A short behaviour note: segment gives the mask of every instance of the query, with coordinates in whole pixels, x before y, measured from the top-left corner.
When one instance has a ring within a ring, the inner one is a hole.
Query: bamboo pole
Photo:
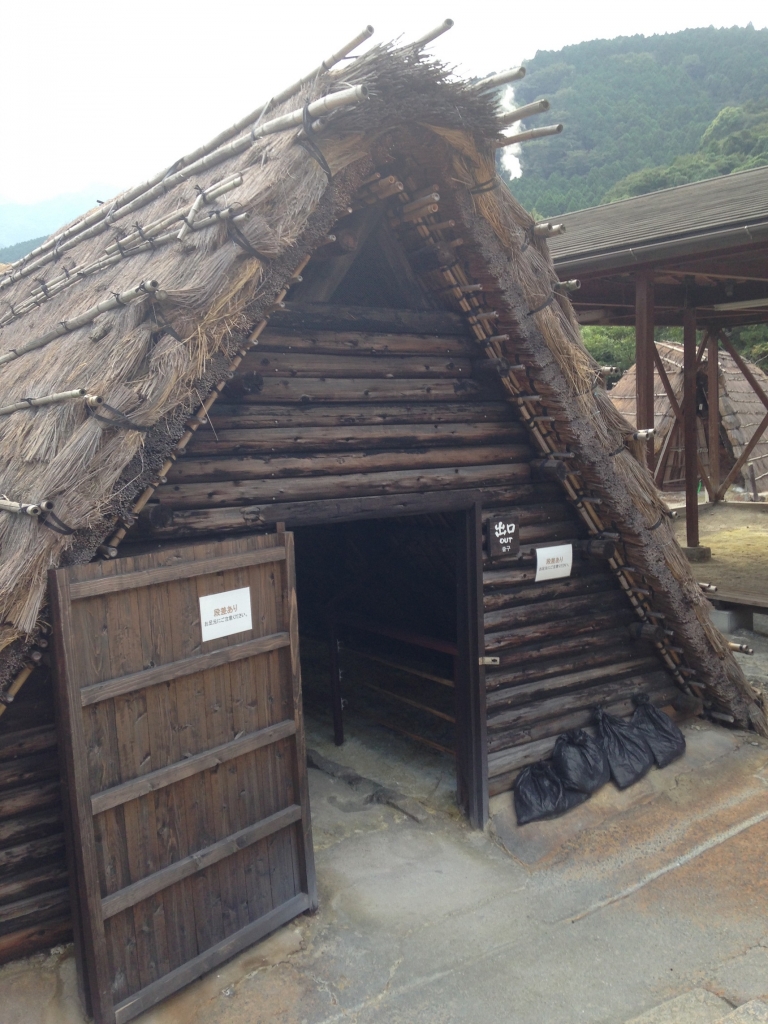
[[[461,264],[440,268],[447,291],[452,289],[460,310],[468,315],[469,328],[491,359],[501,360],[505,357],[501,345],[510,338],[507,334],[493,335],[493,325],[479,318],[480,305],[478,295],[462,293],[461,286],[470,283]],[[556,458],[565,454],[556,450],[557,436],[550,430],[545,430],[534,418],[534,411],[528,406],[541,402],[540,396],[525,393],[528,382],[520,383],[511,366],[501,381],[511,397],[517,400],[522,421],[529,429],[535,444],[545,458]],[[605,535],[605,528],[594,503],[587,501],[583,485],[577,472],[570,470],[563,482],[565,492],[593,537]],[[645,596],[636,594],[629,567],[625,567],[623,558],[617,550],[608,562],[640,621],[649,621],[656,615]],[[691,692],[684,676],[680,656],[664,641],[656,641],[655,647],[677,682],[687,692]],[[429,239],[434,227],[422,221],[416,227],[422,238]],[[407,203],[408,195],[403,195],[400,200]]]
[[[268,325],[269,314],[265,314],[242,347],[231,361],[227,369],[227,376],[221,379],[187,422],[187,429],[176,444],[170,457],[166,459],[155,480],[151,481],[134,503],[129,516],[124,518],[122,522],[107,541],[98,548],[101,553],[110,558],[116,556],[118,546],[127,533],[129,527],[128,518],[132,522],[146,505],[165,478],[179,455],[183,453],[199,426],[207,421],[208,413],[231,377],[240,365],[247,352],[256,345],[261,334]],[[301,273],[311,258],[311,253],[303,259],[294,272],[291,278],[278,294],[272,308],[280,307],[291,286],[301,281]]]
[[[86,389],[81,388],[37,398],[28,398],[7,406],[0,408],[0,415],[6,415],[18,411],[66,401],[75,398],[85,398],[90,406],[101,404],[103,400],[100,396],[88,395]]]
[[[548,99],[543,99],[515,109],[501,116],[499,121],[502,125],[507,126],[535,115],[549,110],[551,105]]]
[[[0,716],[3,715],[7,707],[11,704],[21,688],[36,667],[34,664],[25,664],[16,676],[7,691],[2,694],[2,701],[0,701]]]
[[[443,35],[453,27],[454,23],[452,19],[448,18],[443,23],[414,42],[408,45],[414,48],[424,47],[437,38]]]
[[[71,320],[61,321],[56,328],[16,349],[11,350],[0,357],[0,365],[9,362],[28,352],[44,346],[59,337],[91,322],[102,313],[125,306],[143,295],[154,295],[160,286],[156,280],[142,281],[138,286],[105,300]]]
[[[551,221],[536,223],[533,229],[534,237],[549,237],[558,236],[566,233],[566,225],[561,223],[555,223]]]
[[[558,135],[563,132],[564,125],[561,123],[555,125],[551,125],[520,132],[513,136],[507,137],[496,143],[496,148],[502,148],[506,146],[550,136]]]
[[[107,207],[100,207],[64,231],[54,236],[12,265],[12,273],[0,279],[0,288],[5,287],[25,274],[15,272],[25,268],[38,257],[55,250],[60,251],[62,243],[79,238],[85,230],[114,219],[113,215],[123,215],[125,207],[177,171],[194,164],[220,148],[222,144],[235,136],[250,124],[261,119],[271,106],[284,102],[299,91],[304,85],[332,67],[373,34],[373,27],[368,25],[365,29],[308,75],[303,77],[263,105],[258,112],[254,111],[220,134],[208,143],[180,159],[176,163],[153,178],[125,192]]]
[[[520,66],[500,73],[489,76],[476,83],[473,87],[474,92],[484,92],[489,91],[522,79],[526,73],[526,67]]]

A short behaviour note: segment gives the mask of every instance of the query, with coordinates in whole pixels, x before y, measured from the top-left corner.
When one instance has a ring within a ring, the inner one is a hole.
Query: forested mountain
[[[26,255],[43,242],[47,236],[41,236],[41,237],[17,243],[0,249],[0,264],[11,263]]]
[[[768,31],[748,28],[705,28],[649,37],[637,36],[585,42],[556,51],[540,51],[527,63],[527,76],[515,86],[515,106],[546,97],[552,104],[549,116],[532,119],[525,127],[561,121],[566,130],[559,136],[522,145],[522,177],[511,182],[512,191],[525,207],[543,217],[600,204],[605,201],[768,162]]]

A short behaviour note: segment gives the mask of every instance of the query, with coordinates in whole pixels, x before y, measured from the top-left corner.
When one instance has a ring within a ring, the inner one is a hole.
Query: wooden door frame
[[[377,497],[307,502],[280,508],[278,514],[286,520],[286,529],[297,529],[303,526],[352,523],[366,519],[394,519],[427,514],[461,513],[460,524],[457,533],[457,628],[459,677],[456,695],[457,725],[456,750],[457,799],[472,828],[483,829],[488,819],[489,788],[487,743],[485,670],[482,664],[484,648],[482,572],[483,550],[481,491],[464,490],[382,498]],[[301,504],[312,505],[311,510],[301,508]],[[293,510],[300,513],[293,519]]]

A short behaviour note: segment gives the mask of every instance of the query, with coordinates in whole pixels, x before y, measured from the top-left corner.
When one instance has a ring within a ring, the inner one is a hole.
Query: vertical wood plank
[[[719,392],[718,339],[716,333],[707,331],[707,371],[708,393],[708,433],[709,473],[712,489],[712,500],[717,502],[720,483],[720,425]]]

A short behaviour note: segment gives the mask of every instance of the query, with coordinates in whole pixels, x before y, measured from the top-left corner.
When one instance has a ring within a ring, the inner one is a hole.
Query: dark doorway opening
[[[310,736],[314,730],[350,756],[356,750],[366,762],[377,753],[384,783],[394,782],[408,763],[414,772],[421,765],[441,778],[455,780],[457,802],[473,824],[481,827],[485,819],[485,770],[476,637],[477,601],[476,517],[474,509],[299,527],[295,528],[297,585],[305,714]]]

